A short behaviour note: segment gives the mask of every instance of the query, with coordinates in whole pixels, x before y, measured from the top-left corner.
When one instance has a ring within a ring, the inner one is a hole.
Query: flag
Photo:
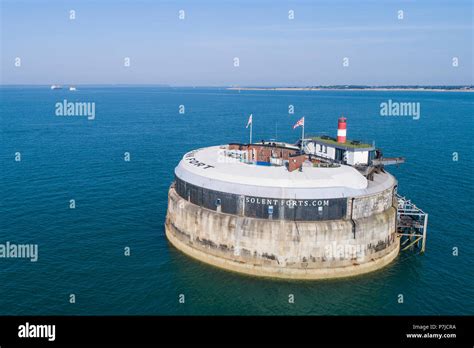
[[[248,128],[252,123],[252,113],[249,117],[248,122],[246,128]]]
[[[304,117],[301,118],[301,119],[297,121],[295,125],[293,126],[293,130],[294,129],[300,126],[304,126]]]

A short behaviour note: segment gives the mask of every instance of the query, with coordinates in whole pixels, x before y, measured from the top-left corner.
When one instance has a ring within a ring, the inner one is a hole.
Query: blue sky
[[[473,1],[455,0],[413,0],[251,1],[140,1],[86,1],[1,0],[1,84],[168,84],[178,86],[221,86],[230,85],[253,86],[295,86],[341,84],[391,85],[396,84],[473,84]],[[69,20],[69,10],[76,10],[76,20]],[[177,12],[185,10],[186,20],[179,20]],[[404,20],[397,19],[397,10],[404,10]],[[15,57],[21,57],[21,67],[14,67]],[[124,57],[130,57],[131,67],[124,67]],[[452,67],[453,56],[459,59],[459,67]],[[234,67],[233,57],[239,57],[240,67]],[[343,57],[349,57],[349,67],[343,67]],[[294,10],[295,18],[288,20],[288,10]]]

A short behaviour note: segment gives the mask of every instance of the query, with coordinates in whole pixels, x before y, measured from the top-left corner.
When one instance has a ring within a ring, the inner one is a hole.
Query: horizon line
[[[0,83],[0,87],[15,86],[49,86],[53,85],[64,86],[116,86],[120,87],[125,86],[150,86],[168,88],[231,88],[235,89],[244,88],[322,88],[341,87],[345,88],[356,87],[361,87],[384,88],[388,87],[392,88],[399,87],[416,87],[420,88],[427,87],[474,87],[474,84],[340,84],[318,85],[174,85],[159,83],[150,84],[146,83],[142,84],[138,83],[81,83],[77,84],[71,83],[58,84],[42,83],[8,83],[6,84]]]

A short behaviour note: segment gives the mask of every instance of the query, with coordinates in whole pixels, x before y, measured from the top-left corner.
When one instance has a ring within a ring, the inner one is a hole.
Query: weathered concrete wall
[[[353,203],[352,218],[357,219],[370,216],[374,214],[379,213],[385,211],[390,208],[393,204],[393,188],[391,188],[374,195],[354,198],[352,199],[348,199],[348,207],[347,211],[350,215],[351,209],[350,207]]]
[[[359,218],[355,219],[311,222],[276,221],[225,214],[199,207],[180,197],[172,187],[169,192],[169,200],[166,224],[166,232],[169,239],[174,245],[186,253],[205,262],[231,270],[257,275],[290,278],[303,278],[310,279],[348,276],[373,271],[391,262],[398,255],[399,243],[395,233],[396,210],[391,206],[366,218],[363,207],[378,199],[363,198],[355,204]],[[381,198],[381,203],[387,198]]]

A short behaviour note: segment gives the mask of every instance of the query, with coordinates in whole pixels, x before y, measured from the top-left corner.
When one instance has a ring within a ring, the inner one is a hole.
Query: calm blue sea
[[[203,88],[109,87],[78,86],[78,91],[50,90],[48,86],[36,87],[2,87],[0,110],[0,242],[39,244],[38,262],[21,259],[0,259],[0,314],[79,314],[83,315],[142,314],[331,315],[474,314],[473,137],[474,94],[449,92],[257,91],[235,91]],[[221,271],[188,258],[169,245],[164,234],[168,187],[173,179],[173,170],[183,154],[192,149],[211,145],[248,140],[247,119],[252,112],[254,121],[254,140],[274,138],[294,142],[300,135],[300,129],[292,131],[292,125],[302,116],[306,117],[306,132],[335,135],[338,117],[342,114],[348,118],[348,137],[376,142],[386,156],[406,156],[406,164],[388,169],[399,179],[399,191],[430,214],[426,255],[403,252],[392,265],[369,275],[339,280],[307,282],[264,280]],[[408,117],[381,117],[379,103],[389,101],[420,102],[422,115],[418,121]],[[55,103],[64,101],[96,102],[96,118],[55,116]],[[124,151],[132,154],[130,163],[123,160]],[[76,199],[76,209],[69,209],[69,199]],[[185,294],[185,304],[178,304],[178,294]],[[288,294],[295,294],[295,304],[288,304]],[[76,304],[69,303],[69,294],[76,294]],[[288,115],[289,104],[295,106],[295,115]],[[131,247],[131,256],[124,256],[124,247]],[[15,162],[15,152],[21,152],[21,162]],[[185,114],[178,113],[180,104],[185,106]],[[398,294],[403,294],[404,304],[398,303]],[[459,160],[453,162],[453,152],[458,152]],[[459,255],[453,256],[453,247],[458,247]]]

